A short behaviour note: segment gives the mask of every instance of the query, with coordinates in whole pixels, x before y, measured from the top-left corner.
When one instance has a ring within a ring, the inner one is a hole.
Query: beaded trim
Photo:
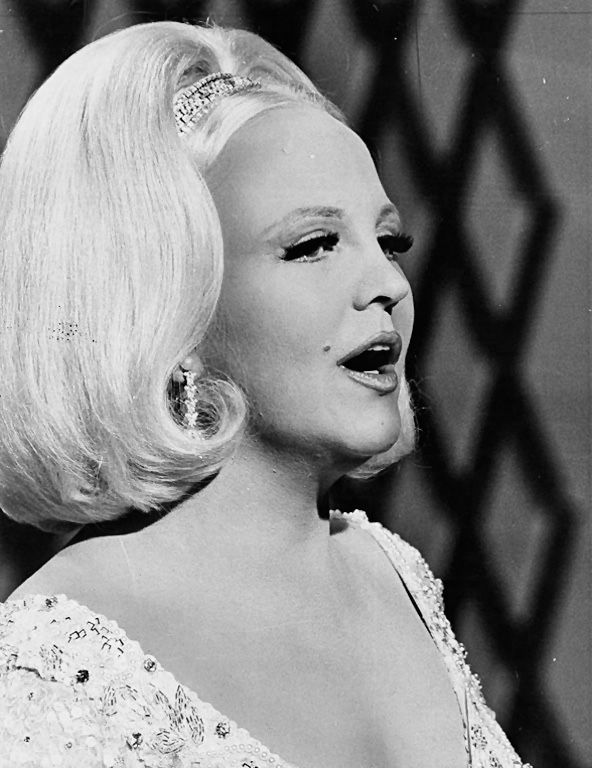
[[[465,748],[467,752],[468,768],[533,768],[528,762],[523,764],[497,723],[494,714],[486,705],[478,677],[472,673],[467,663],[465,648],[456,638],[444,611],[442,582],[435,578],[423,557],[410,545],[378,523],[370,521],[362,510],[346,513],[331,511],[331,517],[343,517],[370,533],[385,553],[413,597],[424,620],[427,628],[441,654],[449,673],[452,684],[456,692],[464,728]]]
[[[210,111],[215,102],[225,96],[261,87],[261,83],[249,78],[226,73],[217,72],[209,75],[199,80],[195,83],[185,88],[176,95],[173,107],[178,134],[182,135],[191,131],[197,122]]]
[[[238,726],[176,680],[153,656],[147,654],[115,624],[64,596],[36,596],[0,604],[0,764],[7,749],[11,765],[16,765],[41,765],[51,749],[52,765],[88,765],[88,757],[109,755],[110,767],[138,766],[223,768],[293,768]],[[466,768],[533,768],[521,762],[484,702],[478,682],[467,668],[463,646],[457,642],[443,613],[441,582],[435,579],[424,560],[415,549],[379,524],[370,522],[362,511],[347,513],[331,512],[331,517],[344,518],[367,532],[375,539],[412,595],[446,665],[463,714],[467,756]],[[57,716],[64,735],[54,744],[56,732]]]

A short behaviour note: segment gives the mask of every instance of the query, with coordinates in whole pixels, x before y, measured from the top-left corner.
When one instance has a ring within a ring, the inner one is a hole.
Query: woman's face
[[[401,426],[399,397],[405,356],[413,325],[413,307],[410,287],[397,261],[397,253],[410,245],[401,234],[398,213],[385,194],[366,146],[352,131],[319,109],[305,106],[274,109],[249,122],[232,137],[207,176],[221,222],[224,242],[224,278],[214,323],[200,351],[207,366],[226,373],[244,389],[250,404],[252,436],[276,448],[351,466],[392,446],[399,437]]]

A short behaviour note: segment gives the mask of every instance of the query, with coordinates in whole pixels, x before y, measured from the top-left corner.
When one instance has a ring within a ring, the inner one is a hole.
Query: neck
[[[325,515],[319,514],[318,500],[329,484],[323,481],[313,461],[296,457],[293,452],[281,452],[245,439],[231,460],[208,486],[176,507],[161,523],[172,529],[177,541],[206,557],[228,562],[243,570],[243,578],[262,576],[281,571],[291,575],[304,569],[312,578],[328,561],[330,522]]]

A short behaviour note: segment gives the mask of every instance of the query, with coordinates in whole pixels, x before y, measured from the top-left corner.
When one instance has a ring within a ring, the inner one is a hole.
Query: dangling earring
[[[194,371],[189,370],[184,372],[185,384],[182,396],[183,411],[183,423],[186,428],[194,431],[197,427],[197,387],[195,383],[196,375]]]

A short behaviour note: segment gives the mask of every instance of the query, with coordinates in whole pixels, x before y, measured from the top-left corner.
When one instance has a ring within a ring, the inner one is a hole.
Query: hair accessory
[[[186,428],[190,430],[195,430],[197,426],[197,387],[195,383],[196,374],[192,371],[185,371],[185,384],[182,398],[183,408],[183,422]]]
[[[249,78],[226,73],[217,72],[209,75],[199,80],[195,83],[185,88],[176,95],[174,102],[174,112],[178,133],[182,135],[190,131],[200,118],[209,112],[215,102],[223,97],[248,90],[260,88],[262,84]]]

